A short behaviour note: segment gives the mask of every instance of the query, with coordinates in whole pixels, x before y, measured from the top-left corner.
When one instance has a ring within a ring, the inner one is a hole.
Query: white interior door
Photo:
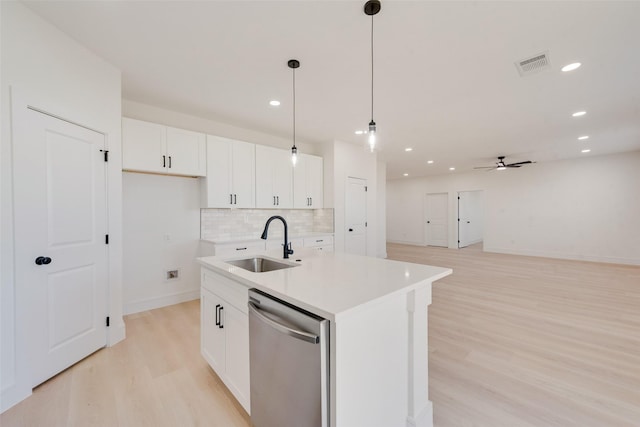
[[[458,247],[461,248],[483,241],[483,191],[465,191],[458,193]]]
[[[366,180],[362,179],[349,177],[347,181],[345,208],[345,252],[360,255],[366,255],[366,232],[367,222],[366,199]]]
[[[437,246],[448,247],[448,193],[435,193],[426,195],[426,244],[429,246]]]
[[[102,134],[24,107],[14,112],[14,166],[15,251],[16,285],[20,293],[17,306],[19,323],[24,321],[30,334],[26,337],[32,386],[37,385],[102,347],[106,346],[107,285],[108,281],[106,232],[106,170],[104,156],[105,138]]]

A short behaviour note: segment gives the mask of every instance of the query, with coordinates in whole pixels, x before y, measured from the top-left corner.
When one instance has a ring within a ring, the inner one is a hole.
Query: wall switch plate
[[[177,269],[175,270],[168,270],[166,273],[166,280],[173,280],[178,278],[179,276],[179,270]]]

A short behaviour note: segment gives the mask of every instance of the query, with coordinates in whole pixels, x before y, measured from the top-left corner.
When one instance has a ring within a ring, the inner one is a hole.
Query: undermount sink
[[[266,272],[295,267],[298,265],[294,265],[280,262],[270,259],[259,257],[253,257],[253,258],[225,261],[228,263],[241,268],[247,270],[251,272]]]

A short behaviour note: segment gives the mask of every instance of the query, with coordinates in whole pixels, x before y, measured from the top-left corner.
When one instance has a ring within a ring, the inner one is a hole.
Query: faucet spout
[[[272,216],[268,219],[266,223],[262,234],[261,239],[265,240],[267,239],[269,224],[275,219],[282,221],[284,228],[284,235],[283,254],[283,258],[288,259],[290,254],[292,254],[295,252],[291,249],[291,245],[288,241],[288,226],[286,220],[281,216],[275,215],[277,216]]]

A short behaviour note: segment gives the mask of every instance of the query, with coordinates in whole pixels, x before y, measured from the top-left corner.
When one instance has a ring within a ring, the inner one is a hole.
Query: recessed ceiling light
[[[583,153],[588,153],[592,150],[588,149],[584,149],[580,151]]]
[[[455,167],[450,167],[449,169],[450,171],[454,171],[455,169]]]
[[[581,65],[581,63],[577,62],[576,63],[572,63],[567,65],[561,68],[563,69],[560,69],[564,72],[572,71],[580,67]]]
[[[360,135],[364,133],[364,131],[360,130],[359,130],[355,131],[356,136],[357,135]]]
[[[404,173],[403,176],[407,177],[409,174],[408,173]]]
[[[427,162],[428,164],[432,164],[435,162],[432,160],[428,160]]]
[[[272,106],[279,106],[281,104],[280,101],[276,100],[272,100],[268,103]]]
[[[585,140],[589,139],[589,136],[582,136],[577,138],[579,139],[577,140]]]
[[[409,152],[413,150],[414,149],[410,147],[404,149],[406,150],[404,151]]]
[[[571,115],[574,117],[578,117],[582,116],[586,114],[586,111],[578,111],[580,112],[576,112]]]

